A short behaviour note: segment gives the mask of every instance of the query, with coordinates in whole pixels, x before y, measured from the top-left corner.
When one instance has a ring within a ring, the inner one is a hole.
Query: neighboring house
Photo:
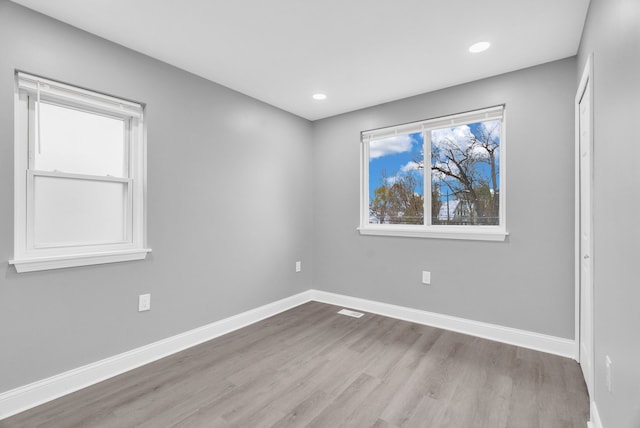
[[[450,201],[443,202],[441,206],[438,214],[437,219],[441,221],[446,221],[453,220],[457,214],[456,213],[458,206],[460,202],[459,200],[448,200]]]
[[[437,219],[440,221],[455,221],[460,222],[466,220],[465,225],[470,221],[471,215],[472,209],[471,211],[472,204],[458,200],[448,200],[450,201],[443,202],[440,208]]]

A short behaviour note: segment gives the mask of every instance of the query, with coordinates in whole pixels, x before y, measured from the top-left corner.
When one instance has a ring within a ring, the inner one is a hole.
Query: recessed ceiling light
[[[477,53],[482,52],[486,50],[492,45],[488,42],[484,41],[485,42],[480,42],[476,43],[469,47],[469,51],[473,53]]]
[[[323,93],[317,93],[312,96],[314,100],[325,100],[327,97],[327,95]]]

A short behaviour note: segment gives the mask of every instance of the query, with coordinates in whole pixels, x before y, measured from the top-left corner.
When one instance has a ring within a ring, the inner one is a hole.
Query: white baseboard
[[[603,425],[600,418],[595,401],[591,400],[590,407],[590,420],[587,424],[587,428],[603,428]]]
[[[561,356],[576,359],[576,349],[574,340],[561,338],[512,328],[455,317],[419,310],[358,298],[352,297],[316,290],[310,290],[312,300],[374,313],[394,318],[431,326],[514,345],[536,350]]]
[[[311,300],[309,291],[301,293],[201,327],[150,344],[139,348],[59,374],[0,394],[0,420],[60,397],[157,360],[267,318]]]
[[[0,394],[0,420],[128,371],[236,330],[312,300],[345,307],[445,329],[524,347],[575,359],[575,341],[455,317],[311,289],[295,295],[157,342],[41,380]],[[600,424],[592,428],[602,428]]]

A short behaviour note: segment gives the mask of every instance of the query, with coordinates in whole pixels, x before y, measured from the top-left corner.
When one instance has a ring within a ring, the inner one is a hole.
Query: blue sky
[[[379,140],[371,140],[370,145],[369,180],[369,191],[370,199],[373,194],[375,189],[384,184],[392,185],[393,181],[399,174],[414,173],[421,176],[423,172],[417,170],[414,160],[422,158],[423,137],[422,133],[413,133],[415,134],[401,135]],[[423,188],[416,189],[418,194],[423,194]],[[387,178],[385,184],[382,178],[383,172]]]

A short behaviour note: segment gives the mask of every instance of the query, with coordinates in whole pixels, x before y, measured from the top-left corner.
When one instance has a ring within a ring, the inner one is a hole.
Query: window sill
[[[141,260],[146,258],[147,253],[151,252],[151,249],[137,249],[133,250],[125,250],[96,253],[75,254],[71,255],[40,257],[26,258],[10,260],[8,263],[14,265],[18,273],[82,266],[128,261]]]
[[[453,226],[422,228],[414,226],[370,226],[359,227],[358,230],[361,235],[387,236],[438,239],[472,240],[489,241],[504,241],[509,234],[503,228],[493,227],[472,226],[472,228],[466,227],[457,229],[452,229],[458,226]]]

